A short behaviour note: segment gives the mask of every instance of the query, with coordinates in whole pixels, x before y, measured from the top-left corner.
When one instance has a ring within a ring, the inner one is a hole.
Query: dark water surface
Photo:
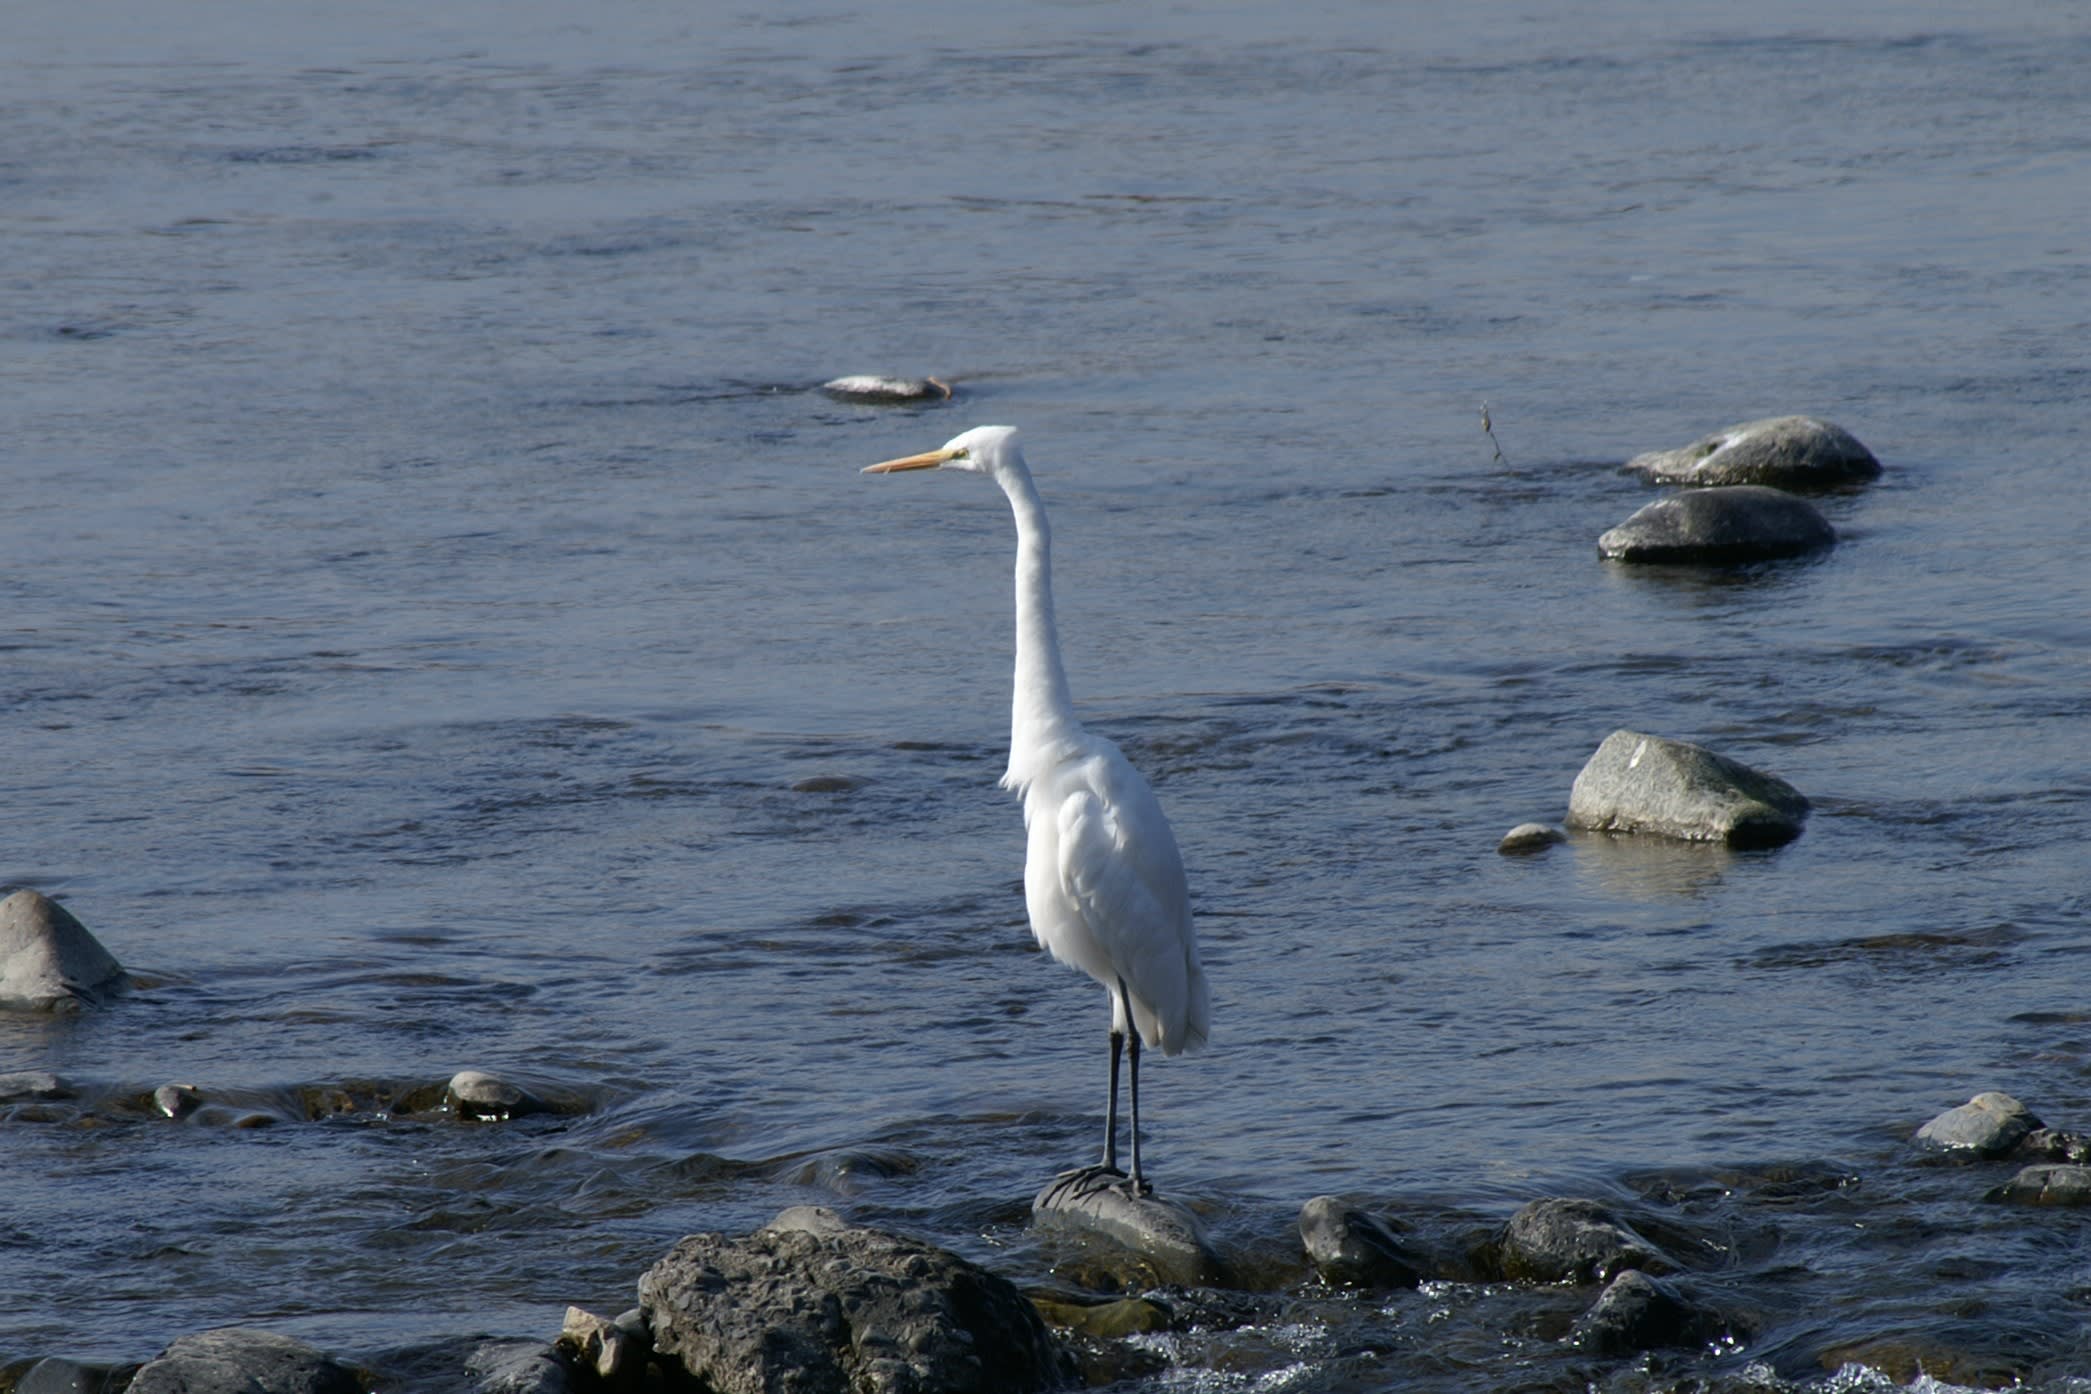
[[[937,1239],[1030,1284],[1055,1263],[1025,1223],[1030,1193],[1093,1149],[1102,1106],[1102,994],[1034,951],[1021,914],[1019,809],[995,787],[1006,737],[1011,524],[979,480],[855,473],[991,420],[1021,425],[1056,527],[1060,620],[1078,701],[1153,779],[1183,843],[1217,1002],[1212,1050],[1147,1071],[1148,1154],[1165,1189],[1197,1202],[1261,1292],[1177,1300],[1219,1314],[1145,1341],[1149,1389],[1877,1388],[1922,1378],[2072,1388],[2091,1377],[2091,1234],[2082,1215],[1982,1204],[2010,1168],[1927,1166],[1907,1145],[1920,1122],[1981,1088],[2007,1088],[2059,1126],[2091,1127],[2086,947],[2091,523],[2091,18],[2076,4],[1613,4],[897,7],[16,5],[0,53],[1,882],[58,894],[145,983],[107,1012],[0,1022],[0,1068],[57,1070],[80,1097],[4,1112],[0,1353],[145,1358],[184,1331],[248,1321],[360,1354],[443,1332],[548,1337],[568,1302],[621,1311],[638,1273],[685,1231],[749,1228],[805,1200]],[[1594,1360],[1559,1340],[1591,1292],[1452,1281],[1378,1298],[1329,1293],[1307,1278],[1289,1227],[1319,1192],[1365,1197],[1456,1251],[1535,1196],[1579,1193],[1669,1219],[1746,1331],[1647,1362]],[[1844,540],[1818,559],[1719,573],[1603,565],[1593,540],[1651,496],[1616,464],[1730,422],[1794,410],[1845,424],[1887,463],[1878,485],[1822,503]],[[1582,838],[1529,860],[1494,853],[1512,823],[1559,818],[1579,764],[1618,726],[1698,740],[1796,783],[1816,804],[1798,843],[1752,855]],[[468,1065],[527,1079],[568,1111],[490,1126],[395,1107]],[[810,388],[862,370],[943,374],[960,396],[932,409],[846,406]],[[221,1105],[175,1124],[148,1097],[178,1080]]]

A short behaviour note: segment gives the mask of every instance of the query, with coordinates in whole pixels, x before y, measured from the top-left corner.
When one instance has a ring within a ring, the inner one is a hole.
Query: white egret
[[[959,435],[938,450],[867,466],[866,474],[940,468],[987,475],[1002,488],[1013,510],[1018,539],[1015,573],[1016,647],[1010,752],[1002,784],[1022,797],[1028,840],[1024,885],[1031,930],[1055,959],[1084,971],[1105,988],[1111,1004],[1110,1073],[1103,1169],[1117,1174],[1117,1108],[1120,1054],[1129,1054],[1131,1118],[1131,1195],[1148,1193],[1140,1157],[1138,1074],[1142,1042],[1172,1056],[1207,1043],[1211,999],[1193,931],[1184,869],[1172,830],[1148,784],[1113,742],[1085,731],[1075,716],[1055,629],[1050,572],[1050,535],[1043,505],[1011,426],[982,426]]]

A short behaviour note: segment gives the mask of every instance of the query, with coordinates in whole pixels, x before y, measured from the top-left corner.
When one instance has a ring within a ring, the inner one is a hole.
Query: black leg
[[[1110,1052],[1111,1056],[1105,1143],[1102,1164],[1103,1170],[1116,1171],[1116,1121],[1119,1085],[1119,1065],[1124,1043],[1124,1035],[1114,1029],[1110,1034]]]
[[[1147,1194],[1151,1189],[1144,1180],[1140,1156],[1138,1089],[1139,1062],[1141,1043],[1137,1030],[1128,1032],[1129,1083],[1131,1122],[1131,1157],[1130,1194],[1136,1197]]]

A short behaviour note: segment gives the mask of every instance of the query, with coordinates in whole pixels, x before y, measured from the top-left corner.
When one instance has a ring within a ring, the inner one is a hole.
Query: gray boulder
[[[1304,1249],[1325,1280],[1340,1285],[1416,1288],[1430,1265],[1414,1251],[1388,1221],[1332,1195],[1312,1198],[1303,1207],[1297,1224]]]
[[[1642,453],[1629,460],[1625,468],[1655,482],[1699,486],[1760,485],[1799,490],[1838,488],[1871,480],[1881,473],[1881,464],[1866,447],[1842,428],[1815,418],[1797,415],[1762,419],[1734,425],[1708,435],[1679,450]]]
[[[1720,1335],[1726,1325],[1718,1313],[1686,1298],[1673,1283],[1630,1269],[1614,1278],[1590,1309],[1574,1325],[1569,1340],[1594,1354],[1619,1356],[1669,1347],[1696,1347]]]
[[[1074,1367],[1033,1306],[1012,1284],[950,1252],[913,1239],[846,1225],[830,1213],[802,1207],[743,1239],[707,1233],[686,1237],[640,1279],[639,1295],[659,1361],[670,1374],[718,1394],[960,1394],[964,1391],[1024,1391],[1057,1388],[1071,1381]]]
[[[1159,1281],[1189,1285],[1225,1282],[1225,1265],[1194,1213],[1184,1204],[1153,1194],[1129,1195],[1124,1188],[1125,1175],[1093,1165],[1059,1173],[1033,1199],[1034,1222],[1055,1228],[1084,1230],[1115,1242],[1148,1262]]]
[[[1505,1279],[1543,1283],[1609,1281],[1628,1269],[1661,1274],[1673,1268],[1657,1249],[1594,1201],[1572,1198],[1546,1198],[1529,1203],[1514,1214],[1494,1241],[1495,1267]]]
[[[2010,1151],[2043,1123],[2017,1099],[1995,1090],[1977,1094],[1967,1103],[1944,1112],[1923,1125],[1915,1136],[1918,1144],[1948,1152],[1967,1153],[1984,1157],[1996,1157]]]
[[[1603,558],[1634,563],[1685,564],[1731,564],[1796,556],[1834,544],[1836,531],[1810,503],[1794,495],[1763,486],[1739,485],[1686,491],[1651,502],[1599,537],[1598,546]]]
[[[2023,1168],[2007,1182],[1989,1192],[1985,1199],[2016,1204],[2077,1207],[2091,1205],[2091,1166],[2069,1163],[2032,1165]]]
[[[362,1383],[354,1369],[338,1363],[302,1341],[266,1330],[232,1327],[178,1337],[163,1354],[139,1369],[129,1388],[129,1394],[360,1394]]]
[[[23,888],[0,902],[0,1007],[45,1011],[69,1011],[96,1004],[127,981],[121,965],[71,913],[39,892]]]
[[[1810,804],[1790,784],[1693,744],[1621,729],[1608,735],[1576,777],[1571,791],[1568,821],[1572,827],[1616,833],[1649,833],[1678,839],[1721,842],[1738,847],[1777,846],[1798,836]]]

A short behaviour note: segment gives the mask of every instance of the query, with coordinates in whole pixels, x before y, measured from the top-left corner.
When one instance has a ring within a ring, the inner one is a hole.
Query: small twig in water
[[[1506,462],[1506,458],[1493,434],[1491,414],[1487,403],[1484,399],[1480,407],[1480,413],[1482,428],[1484,432],[1488,437],[1494,450],[1494,462]]]

